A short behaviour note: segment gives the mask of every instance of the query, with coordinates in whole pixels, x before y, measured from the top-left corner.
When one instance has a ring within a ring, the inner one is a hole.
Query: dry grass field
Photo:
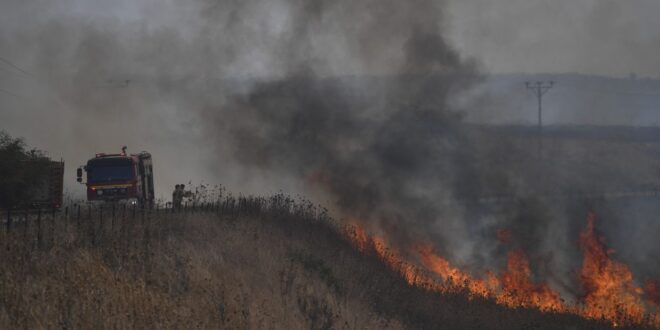
[[[473,142],[474,149],[468,153],[470,163],[479,177],[476,181],[482,183],[478,194],[484,196],[492,196],[500,194],[524,195],[533,194],[566,196],[572,194],[596,194],[600,193],[647,190],[660,188],[660,156],[660,131],[628,128],[547,127],[541,144],[542,155],[539,159],[539,141],[535,128],[524,127],[466,126],[467,135]]]
[[[113,218],[108,210],[83,210],[80,219],[71,211],[51,219],[45,216],[40,222],[14,223],[10,231],[2,230],[0,237],[2,270],[0,274],[0,328],[166,328],[381,329],[394,328],[485,329],[598,329],[607,327],[607,323],[588,321],[572,315],[546,313],[525,309],[508,309],[489,301],[458,294],[440,294],[411,286],[369,251],[358,252],[330,218],[313,206],[278,195],[267,199],[257,198],[226,199],[222,204],[179,213],[162,210],[143,213],[117,212]]]

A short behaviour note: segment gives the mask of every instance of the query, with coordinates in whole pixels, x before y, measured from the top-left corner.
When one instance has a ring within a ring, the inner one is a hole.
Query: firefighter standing
[[[192,192],[190,191],[185,191],[185,185],[183,184],[176,184],[174,192],[173,190],[172,200],[172,204],[174,209],[181,209],[184,197],[188,198],[193,196]]]
[[[191,198],[193,197],[193,193],[190,191],[185,191],[185,185],[183,184],[178,185],[180,186],[181,200],[183,200],[183,198]]]
[[[175,190],[173,191],[172,198],[172,204],[174,209],[180,209],[181,207],[182,202],[183,198],[183,185],[179,184],[175,185]]]

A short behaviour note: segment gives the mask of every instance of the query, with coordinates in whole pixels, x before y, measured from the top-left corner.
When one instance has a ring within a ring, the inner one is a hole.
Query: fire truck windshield
[[[87,165],[87,178],[88,183],[97,183],[117,181],[126,181],[131,180],[135,177],[131,160],[124,158],[107,158],[105,159],[98,159],[90,160]]]

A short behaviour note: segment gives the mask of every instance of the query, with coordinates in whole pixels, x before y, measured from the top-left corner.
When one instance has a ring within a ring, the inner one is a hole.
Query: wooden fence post
[[[11,215],[11,207],[8,207],[7,212],[6,232],[9,233],[10,231],[11,224],[12,220]]]
[[[29,228],[29,223],[28,218],[26,213],[24,228],[24,237],[26,240],[24,241],[27,241],[28,234]]]
[[[38,209],[37,222],[37,239],[38,247],[41,247],[42,238],[41,225],[41,208]],[[27,222],[27,217],[26,219],[26,224]]]
[[[124,202],[122,205],[122,213],[121,220],[119,226],[119,239],[121,239],[124,234],[126,226],[126,205]]]
[[[99,234],[98,232],[99,241],[99,243],[102,238],[104,229],[103,214],[103,206],[101,205],[99,209],[100,220],[99,225]]]
[[[69,206],[66,206],[65,209],[64,218],[63,223],[64,221],[64,226],[65,232],[68,228],[68,222],[69,210]]]
[[[24,229],[24,234],[27,238],[27,236],[28,229],[30,222],[28,218],[29,216],[28,214],[28,210],[26,206],[25,208],[25,227],[23,227]],[[42,210],[40,209],[39,209],[40,211]]]
[[[88,205],[88,218],[86,224],[86,232],[87,230],[88,234],[91,234],[92,245],[94,246],[96,242],[95,241],[94,228],[92,214],[92,209],[91,205]]]
[[[113,231],[114,233],[115,221],[115,211],[116,203],[113,203],[112,205],[112,209],[111,226],[111,231]]]
[[[56,213],[57,209],[53,206],[51,216],[51,231],[50,229],[51,234],[51,238],[49,247],[54,247],[55,237]]]

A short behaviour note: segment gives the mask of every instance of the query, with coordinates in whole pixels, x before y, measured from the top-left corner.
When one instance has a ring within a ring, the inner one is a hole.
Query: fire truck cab
[[[122,154],[106,154],[102,153],[96,154],[94,158],[88,160],[87,164],[77,169],[77,181],[82,183],[83,169],[86,173],[87,201],[103,201],[110,202],[123,201],[136,202],[143,207],[151,207],[154,203],[154,187],[152,161],[151,154],[144,151],[137,154],[126,155],[126,147],[122,147]]]

